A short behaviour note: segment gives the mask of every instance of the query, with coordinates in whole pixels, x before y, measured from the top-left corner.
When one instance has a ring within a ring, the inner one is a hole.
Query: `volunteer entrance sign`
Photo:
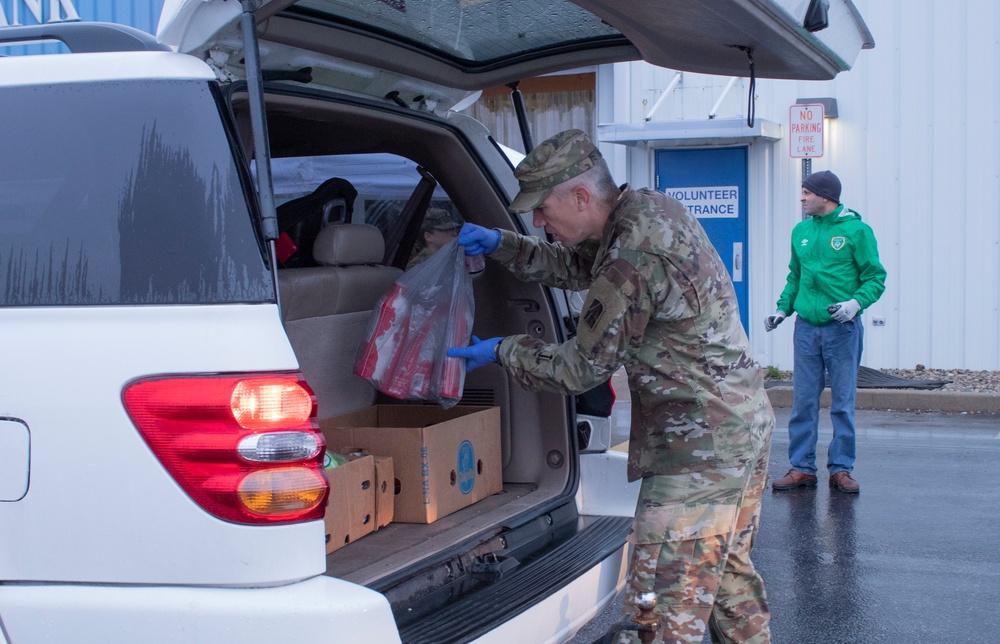
[[[824,126],[824,106],[820,104],[799,104],[791,106],[789,123],[790,137],[790,154],[792,158],[818,158],[823,156]]]
[[[664,192],[681,202],[688,211],[697,218],[739,218],[739,186],[726,186],[680,187],[666,188]]]

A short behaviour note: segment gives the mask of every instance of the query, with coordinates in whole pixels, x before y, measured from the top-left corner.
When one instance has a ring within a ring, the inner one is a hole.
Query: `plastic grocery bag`
[[[369,321],[364,341],[359,349],[355,363],[355,374],[369,381],[379,391],[395,398],[432,400],[447,408],[454,406],[462,396],[465,372],[461,359],[447,357],[448,347],[468,346],[474,317],[474,300],[471,275],[467,272],[464,249],[452,240],[422,263],[405,272],[379,301]]]

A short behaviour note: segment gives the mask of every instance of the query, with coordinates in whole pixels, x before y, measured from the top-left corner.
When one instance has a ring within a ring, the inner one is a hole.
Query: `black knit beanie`
[[[821,171],[809,175],[802,183],[802,187],[819,196],[830,200],[839,204],[842,186],[838,177],[830,171]]]

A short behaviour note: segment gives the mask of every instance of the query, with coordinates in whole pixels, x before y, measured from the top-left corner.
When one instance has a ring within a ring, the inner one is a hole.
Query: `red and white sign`
[[[790,133],[790,154],[792,158],[815,158],[822,157],[824,152],[824,106],[820,104],[797,104],[790,107],[789,129]]]

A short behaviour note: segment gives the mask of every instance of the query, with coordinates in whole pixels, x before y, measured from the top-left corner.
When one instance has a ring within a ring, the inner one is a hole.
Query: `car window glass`
[[[515,55],[585,40],[592,43],[602,38],[622,40],[620,32],[568,0],[301,0],[287,13],[305,18],[324,18],[346,23],[364,31],[381,31],[394,40],[400,40],[416,48],[433,51],[442,56],[467,61],[484,62],[508,58]]]
[[[297,220],[313,217],[316,230],[332,223],[365,223],[377,227],[385,239],[393,238],[392,231],[408,223],[400,220],[401,213],[421,179],[416,163],[404,157],[386,153],[335,155],[278,158],[272,159],[272,177],[280,229],[291,231]],[[427,211],[435,216],[428,227],[448,232],[460,226],[464,220],[442,187],[436,186]],[[410,266],[416,259],[426,259],[427,253],[417,258],[426,246],[422,230],[410,255]],[[430,232],[432,249],[440,236]]]
[[[0,152],[0,304],[9,306],[208,303],[274,301],[273,284],[250,215],[230,144],[219,117],[216,101],[207,83],[186,81],[114,82],[7,88],[0,98],[0,112],[14,127],[6,128]]]

